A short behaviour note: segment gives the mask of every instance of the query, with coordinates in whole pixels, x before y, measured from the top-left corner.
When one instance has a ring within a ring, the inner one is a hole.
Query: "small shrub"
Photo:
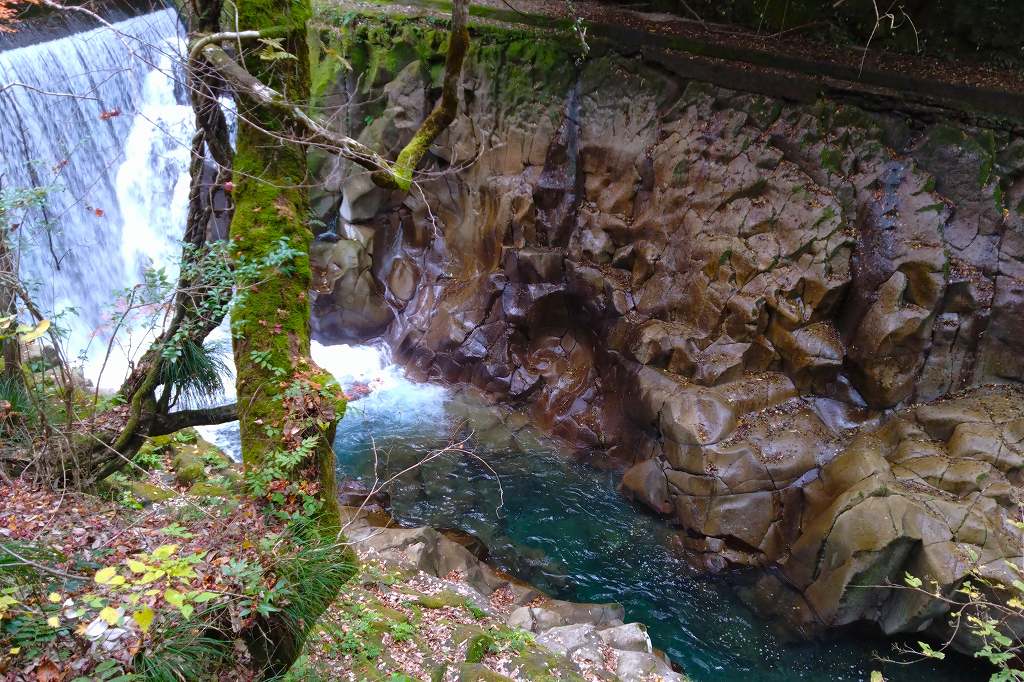
[[[391,624],[389,630],[393,638],[399,642],[411,640],[415,634],[417,630],[416,626],[410,623],[398,621]]]

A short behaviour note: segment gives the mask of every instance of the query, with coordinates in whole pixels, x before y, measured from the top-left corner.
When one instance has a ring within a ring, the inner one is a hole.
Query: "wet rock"
[[[311,247],[311,261],[314,285],[312,295],[314,331],[323,338],[338,340],[369,337],[378,334],[392,321],[393,317],[384,300],[381,289],[370,272],[372,243],[358,239],[341,238],[331,241],[317,240]]]
[[[570,671],[573,679],[586,669],[588,677],[629,682],[648,680],[654,675],[667,682],[685,682],[687,678],[674,670],[652,646],[645,627],[637,623],[623,624],[624,610],[620,604],[582,604],[550,599],[537,591],[494,570],[476,558],[461,544],[430,528],[398,528],[377,526],[373,516],[353,508],[342,508],[347,535],[354,549],[364,557],[376,561],[385,561],[406,571],[412,569],[442,579],[445,589],[435,588],[415,601],[424,608],[463,607],[468,601],[487,614],[495,614],[495,604],[510,602],[503,618],[507,627],[525,630],[535,635],[539,651],[521,651],[512,662],[513,667],[536,672],[537,678],[554,674],[553,670]],[[483,680],[496,679],[495,674],[479,662],[484,652],[478,650],[494,641],[494,631],[474,626],[459,626],[453,640],[453,646],[466,646],[468,663],[461,668],[462,679]],[[500,594],[497,603],[492,598]]]
[[[644,504],[651,509],[663,514],[669,514],[673,509],[668,493],[667,477],[659,461],[652,459],[648,459],[633,466],[624,474],[621,484],[622,491],[628,496]]]
[[[939,590],[951,590],[970,570],[1019,562],[1020,531],[1010,521],[1018,514],[1016,496],[1008,480],[1022,465],[1019,431],[1024,409],[1021,389],[1004,386],[980,388],[958,397],[901,411],[882,427],[856,436],[832,459],[820,466],[819,476],[805,487],[805,523],[793,541],[790,555],[780,562],[788,585],[796,592],[782,591],[786,597],[765,610],[784,616],[792,628],[803,631],[867,621],[877,621],[888,634],[928,630],[946,637],[948,606],[914,592],[887,588],[886,583],[901,584],[905,572],[939,584]],[[779,592],[774,578],[763,578],[760,591]],[[970,642],[958,635],[956,643],[967,648]]]
[[[565,74],[492,37],[480,37],[467,59],[464,77],[476,93],[433,149],[430,169],[472,157],[460,170],[423,177],[422,191],[394,201],[345,174],[342,213],[376,225],[372,245],[357,241],[313,246],[325,283],[313,311],[319,329],[386,335],[399,359],[424,376],[475,384],[491,397],[525,407],[537,425],[586,451],[605,451],[624,464],[622,493],[683,527],[688,545],[710,569],[770,564],[784,571],[801,595],[788,622],[800,632],[867,620],[896,633],[930,625],[924,604],[898,604],[850,586],[896,567],[930,567],[950,585],[958,573],[958,548],[971,543],[992,563],[1009,557],[992,522],[1008,504],[1022,475],[1016,417],[1003,418],[961,391],[1024,379],[1024,219],[1014,208],[1024,200],[1020,143],[999,132],[940,121],[920,122],[910,136],[903,119],[825,100],[809,105],[748,95],[683,79],[612,50],[585,62],[576,74]],[[376,148],[391,149],[423,112],[422,95],[431,85],[410,51],[363,93],[386,103],[385,112],[364,131]],[[778,610],[788,587],[765,585],[762,603]],[[521,77],[522,87],[495,87],[498,72],[503,84]],[[565,46],[532,36],[557,55]],[[501,428],[492,431],[493,442],[512,442]]]
[[[390,496],[388,492],[381,490],[374,491],[362,483],[357,481],[347,479],[339,482],[337,496],[339,505],[347,507],[360,508],[368,512],[387,512],[390,508]]]
[[[465,548],[479,561],[486,561],[489,555],[489,550],[485,543],[473,534],[458,529],[444,528],[439,528],[438,531],[448,539],[453,541]]]

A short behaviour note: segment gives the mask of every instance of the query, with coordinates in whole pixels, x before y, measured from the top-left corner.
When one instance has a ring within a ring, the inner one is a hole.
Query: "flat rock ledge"
[[[624,623],[624,608],[618,604],[581,604],[551,599],[540,591],[483,563],[466,546],[429,527],[407,528],[389,526],[385,515],[343,507],[345,534],[364,565],[357,590],[370,588],[378,599],[394,607],[399,603],[425,606],[434,613],[418,617],[421,625],[432,619],[439,626],[422,635],[432,652],[410,652],[415,666],[423,669],[426,680],[528,680],[547,679],[687,682],[687,676],[673,670],[666,656],[654,647],[643,623]],[[448,612],[451,622],[438,622],[437,613]],[[394,672],[378,664],[383,679]],[[387,651],[385,655],[400,659],[401,653]],[[521,642],[520,646],[506,646],[503,642]],[[443,659],[459,663],[437,664]]]

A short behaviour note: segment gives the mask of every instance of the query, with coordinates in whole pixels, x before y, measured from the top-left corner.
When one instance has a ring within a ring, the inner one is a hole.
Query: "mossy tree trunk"
[[[17,337],[13,336],[7,339],[0,339],[0,356],[3,362],[3,368],[0,372],[0,377],[7,381],[22,381],[20,362],[20,349]],[[0,276],[16,277],[17,273],[16,268],[14,251],[8,248],[6,227],[0,223]],[[4,279],[0,277],[0,318],[17,315],[15,294],[12,287],[8,286]]]
[[[344,406],[343,397],[329,375],[318,369],[311,358],[308,294],[312,281],[308,254],[310,242],[307,163],[301,132],[293,121],[261,106],[247,107],[244,92],[239,95],[240,112],[234,166],[235,212],[229,229],[236,259],[248,262],[267,262],[275,251],[285,245],[291,254],[289,261],[266,271],[261,282],[240,296],[231,315],[242,450],[246,470],[255,473],[275,462],[283,451],[293,450],[296,438],[317,440],[311,457],[293,469],[297,477],[315,475],[321,507],[320,520],[328,525],[337,518],[333,455],[330,440]],[[237,4],[241,30],[285,29],[280,45],[288,55],[265,60],[259,48],[250,51],[244,61],[248,71],[293,102],[308,101],[310,85],[306,23],[311,13],[310,0],[243,0]],[[299,390],[306,394],[307,405],[296,406],[293,399]],[[314,412],[303,412],[296,407],[311,408]]]
[[[336,537],[339,529],[332,441],[336,424],[344,409],[343,395],[334,380],[314,364],[310,356],[309,304],[306,297],[312,280],[308,253],[312,235],[308,225],[308,184],[306,154],[297,122],[238,91],[239,124],[234,163],[234,213],[229,230],[236,262],[269,263],[283,248],[288,256],[263,271],[257,284],[238,294],[232,314],[233,351],[237,370],[236,388],[243,458],[247,478],[259,495],[269,495],[276,503],[300,501],[298,511],[313,516],[315,528],[324,539]],[[276,45],[252,44],[243,61],[248,72],[292,102],[308,102],[310,87],[306,23],[311,13],[310,0],[239,0],[238,24],[242,31],[271,31],[278,36]],[[284,614],[264,620],[249,643],[257,663],[270,675],[282,673],[297,658],[309,626],[334,595],[319,595],[323,604],[305,604],[306,622],[295,622]]]

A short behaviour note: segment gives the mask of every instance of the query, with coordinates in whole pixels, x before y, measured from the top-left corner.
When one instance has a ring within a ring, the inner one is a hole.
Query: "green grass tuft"
[[[227,350],[222,344],[212,343],[201,345],[186,340],[176,357],[164,361],[161,366],[160,383],[172,390],[172,403],[177,404],[180,400],[189,405],[201,405],[208,404],[219,397],[223,391],[222,378],[230,375],[230,368],[226,362]]]

